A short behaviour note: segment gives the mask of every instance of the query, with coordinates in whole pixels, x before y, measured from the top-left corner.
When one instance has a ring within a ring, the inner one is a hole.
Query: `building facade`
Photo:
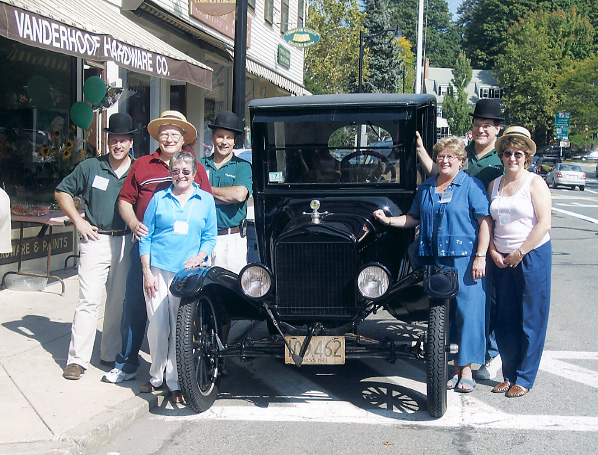
[[[151,153],[158,147],[146,131],[146,124],[166,109],[178,109],[198,128],[199,139],[194,148],[198,157],[210,152],[211,146],[205,127],[219,111],[231,109],[234,47],[234,12],[216,17],[200,10],[203,3],[196,0],[0,0],[0,62],[4,82],[0,91],[0,181],[14,204],[34,212],[53,203],[54,188],[82,159],[106,152],[104,128],[111,113],[125,112],[131,115],[139,131],[134,136],[134,156]],[[254,98],[307,94],[303,86],[303,50],[286,45],[282,33],[303,21],[305,6],[303,0],[249,0],[247,41],[246,104]],[[90,101],[86,81],[102,79],[108,88],[100,101]],[[13,254],[0,257],[0,272],[15,267],[18,232],[13,224]],[[69,250],[52,256],[52,270],[62,268],[66,256],[76,251],[76,233]],[[36,261],[45,266],[43,254],[39,259],[32,258],[24,268],[39,268]],[[24,234],[26,238],[36,235],[38,228],[26,225]],[[55,234],[73,230],[68,228],[57,228]]]
[[[437,101],[437,118],[438,138],[450,135],[450,131],[448,123],[442,112],[444,97],[448,91],[449,87],[452,86],[453,72],[453,68],[439,68],[429,67],[427,60],[424,71],[424,93],[435,94]],[[472,78],[466,89],[467,95],[467,101],[471,112],[479,99],[496,99],[501,100],[504,94],[504,90],[499,85],[497,81],[493,76],[491,70],[472,70]],[[456,90],[454,86],[452,90]]]

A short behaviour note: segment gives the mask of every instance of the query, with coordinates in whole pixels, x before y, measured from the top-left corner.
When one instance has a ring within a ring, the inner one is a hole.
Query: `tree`
[[[554,117],[558,103],[556,84],[559,73],[571,66],[572,62],[585,59],[590,55],[594,47],[593,41],[594,31],[588,20],[582,18],[574,9],[568,12],[559,11],[549,12],[542,10],[528,14],[525,19],[518,22],[508,30],[504,53],[497,58],[496,77],[499,83],[506,91],[505,102],[508,121],[522,125],[535,132],[538,142],[545,143],[554,130]]]
[[[425,5],[424,16],[424,41],[425,57],[429,58],[431,66],[442,67],[452,67],[457,57],[460,47],[460,38],[457,27],[452,23],[446,0],[428,0]],[[411,43],[417,43],[418,11],[419,0],[390,0],[390,24],[400,26],[403,33]]]
[[[458,23],[463,36],[463,49],[475,68],[484,69],[494,69],[497,57],[503,53],[510,28],[520,20],[535,12],[543,11],[550,12],[561,10],[567,11],[575,8],[580,15],[590,21],[594,28],[598,28],[598,2],[583,0],[464,0],[459,10],[459,18]],[[595,45],[598,44],[598,36],[594,32],[591,36]]]
[[[357,79],[358,65],[359,33],[363,26],[364,13],[359,9],[359,0],[311,0],[309,4],[309,11],[306,25],[319,32],[321,39],[317,45],[306,49],[305,62],[305,73],[311,87],[317,88],[318,93],[346,93],[355,91],[355,83]]]
[[[401,61],[398,47],[391,32],[384,32],[390,28],[390,20],[388,0],[367,0],[365,8],[365,27],[367,30],[366,37],[371,36],[368,41],[369,67],[367,78],[364,76],[364,92],[375,92],[392,93],[396,92],[399,84],[399,69],[401,65]]]
[[[467,101],[467,94],[466,89],[472,77],[472,70],[469,59],[465,58],[465,53],[461,52],[458,57],[453,72],[452,84],[449,88],[448,93],[444,96],[443,105],[443,115],[447,120],[452,134],[459,136],[464,136],[471,126],[471,119],[469,115],[469,109]],[[455,97],[453,86],[456,90],[456,95]]]
[[[595,53],[583,61],[575,63],[566,71],[561,72],[557,80],[557,91],[560,101],[558,111],[571,113],[571,123],[569,137],[572,143],[585,148],[598,145],[598,54]]]

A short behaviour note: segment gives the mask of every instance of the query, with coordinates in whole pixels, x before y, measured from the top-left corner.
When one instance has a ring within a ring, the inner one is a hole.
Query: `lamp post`
[[[363,68],[364,48],[365,41],[368,41],[385,33],[390,32],[394,32],[394,38],[396,41],[400,40],[403,36],[399,25],[397,25],[396,28],[391,28],[385,29],[379,32],[369,35],[364,34],[363,30],[360,31],[359,63],[358,66],[358,93],[362,93],[362,72]]]

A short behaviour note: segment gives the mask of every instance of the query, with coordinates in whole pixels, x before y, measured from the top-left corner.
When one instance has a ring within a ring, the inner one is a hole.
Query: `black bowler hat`
[[[223,129],[231,131],[237,134],[242,134],[244,130],[240,129],[239,120],[238,116],[234,113],[229,111],[223,111],[217,115],[215,120],[213,124],[208,124],[208,128],[213,130],[218,129]]]
[[[482,99],[477,102],[474,111],[475,112],[468,114],[475,118],[491,119],[500,121],[504,121],[504,118],[501,113],[501,108],[500,104],[497,100],[489,99]]]
[[[121,113],[115,113],[110,116],[109,120],[109,124],[108,128],[103,128],[103,131],[112,134],[129,134],[133,133],[137,131],[137,129],[133,129],[133,121],[131,116],[127,114]]]

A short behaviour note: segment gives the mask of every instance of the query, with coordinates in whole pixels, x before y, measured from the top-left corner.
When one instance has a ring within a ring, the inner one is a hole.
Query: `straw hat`
[[[518,138],[524,141],[528,146],[530,150],[529,154],[532,156],[536,154],[536,146],[535,142],[531,138],[531,134],[526,128],[518,126],[511,126],[505,130],[502,136],[498,138],[496,142],[495,147],[498,151],[502,150],[502,144],[508,137]]]
[[[187,121],[186,117],[181,112],[169,110],[163,112],[158,119],[154,119],[148,124],[147,128],[152,138],[159,142],[159,128],[164,125],[172,125],[184,129],[184,144],[192,143],[197,138],[197,132],[195,127]]]

